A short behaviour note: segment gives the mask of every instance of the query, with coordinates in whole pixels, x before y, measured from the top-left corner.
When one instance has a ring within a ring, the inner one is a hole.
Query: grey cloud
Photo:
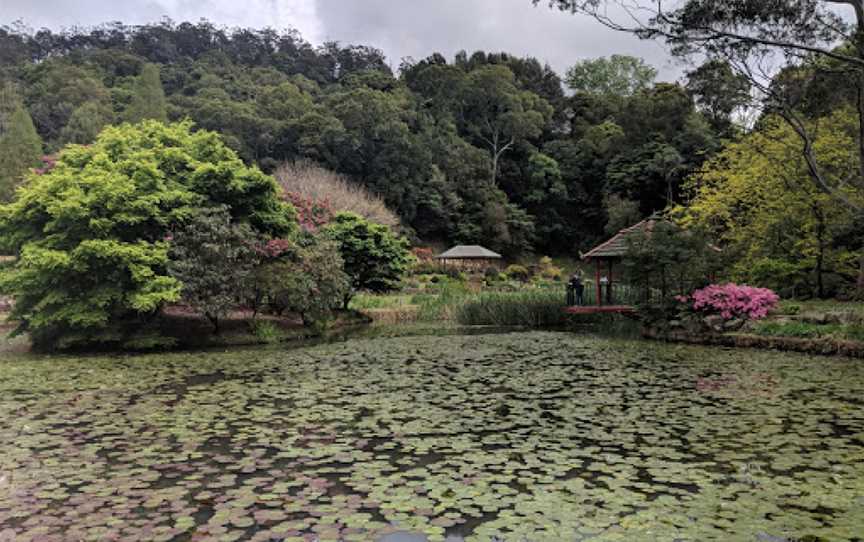
[[[79,25],[88,26],[113,21],[121,21],[128,24],[139,24],[158,21],[166,16],[177,21],[195,21],[205,18],[215,23],[231,27],[239,26],[260,28],[271,27],[280,29],[297,28],[311,41],[318,41],[318,21],[314,11],[314,0],[0,0],[0,24],[8,24],[20,20],[28,26],[35,28],[47,27],[53,29],[66,28]]]
[[[460,50],[506,51],[519,56],[533,56],[550,64],[560,73],[579,59],[622,54],[641,56],[658,69],[663,79],[678,79],[684,67],[672,60],[660,43],[641,41],[631,36],[613,31],[590,19],[549,9],[543,1],[535,8],[529,0],[316,0],[324,39],[373,45],[384,50],[394,67],[398,67],[401,57],[423,58],[434,52],[440,52],[449,58]]]

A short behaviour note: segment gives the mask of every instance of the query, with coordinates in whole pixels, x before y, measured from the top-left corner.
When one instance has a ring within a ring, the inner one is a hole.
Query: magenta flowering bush
[[[779,297],[773,290],[729,283],[724,285],[710,285],[694,292],[689,296],[677,296],[677,300],[683,303],[692,303],[692,309],[696,311],[719,314],[726,320],[741,318],[752,320],[764,319],[772,309],[776,307],[779,301]]]

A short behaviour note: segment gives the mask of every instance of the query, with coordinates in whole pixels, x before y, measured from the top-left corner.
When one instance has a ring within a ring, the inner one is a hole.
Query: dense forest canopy
[[[244,160],[272,172],[282,163],[310,159],[379,193],[421,240],[480,243],[510,255],[528,252],[575,254],[601,239],[605,231],[680,201],[683,180],[719,148],[721,137],[729,136],[731,111],[699,105],[712,102],[694,85],[653,82],[654,71],[637,59],[614,57],[607,62],[583,63],[569,73],[570,93],[559,75],[536,59],[487,52],[461,53],[449,60],[436,53],[420,61],[405,60],[395,74],[381,52],[371,47],[328,43],[315,48],[294,32],[220,28],[208,23],[163,23],[131,27],[119,23],[60,32],[9,27],[0,30],[0,79],[27,109],[48,154],[68,143],[90,143],[107,124],[145,119],[193,120],[199,128],[217,131]],[[601,92],[604,87],[630,89],[620,93]],[[577,74],[592,85],[576,84]]]

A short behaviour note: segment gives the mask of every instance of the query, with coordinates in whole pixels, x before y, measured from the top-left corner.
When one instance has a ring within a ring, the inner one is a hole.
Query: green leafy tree
[[[12,108],[8,118],[4,119],[2,123],[3,128],[0,132],[0,201],[9,201],[14,191],[15,187],[19,185],[30,169],[37,166],[42,156],[42,141],[36,131],[30,115],[21,103]]]
[[[579,61],[566,72],[565,82],[571,90],[591,94],[624,97],[630,96],[640,91],[650,88],[657,75],[657,70],[644,62],[641,58],[623,55],[613,55],[609,58],[604,57]]]
[[[624,269],[628,282],[641,288],[645,294],[660,294],[660,302],[667,302],[671,295],[684,295],[711,282],[716,272],[720,269],[721,255],[711,243],[707,232],[704,228],[694,227],[685,229],[670,221],[662,219],[651,222],[651,227],[643,229],[630,235],[627,240],[627,252],[623,261]]]
[[[504,65],[488,65],[472,71],[466,79],[461,96],[462,104],[462,120],[464,129],[489,150],[491,157],[490,183],[497,186],[500,161],[503,155],[523,139],[536,137],[541,134],[544,126],[551,116],[552,108],[544,99],[529,91],[521,90],[512,71]]]
[[[395,289],[412,261],[408,241],[395,235],[388,227],[370,222],[355,214],[342,212],[337,214],[333,222],[325,227],[322,231],[337,243],[344,263],[344,268],[350,279],[353,291],[366,290],[381,292]],[[351,291],[343,298],[346,308],[350,299]]]
[[[91,144],[105,127],[111,124],[113,119],[113,113],[110,108],[101,102],[92,101],[75,108],[69,120],[60,133],[60,141],[65,144]]]
[[[135,123],[147,120],[167,121],[167,104],[161,80],[159,67],[154,64],[145,64],[134,85],[131,102],[125,112],[125,120]]]
[[[0,271],[0,291],[16,298],[12,318],[20,323],[16,333],[29,332],[38,348],[60,348],[98,344],[127,345],[164,304],[181,299],[182,284],[168,273],[169,245],[165,238],[173,228],[181,227],[194,217],[198,208],[228,205],[233,221],[246,222],[264,235],[287,236],[297,230],[293,207],[279,200],[275,181],[255,168],[249,168],[210,131],[193,132],[191,122],[169,126],[151,120],[140,124],[107,128],[91,147],[70,146],[61,152],[55,167],[43,175],[32,175],[13,202],[0,208],[0,247],[19,256],[15,264]]]
[[[322,326],[332,317],[334,310],[342,306],[351,289],[351,281],[344,269],[339,244],[325,236],[319,235],[304,240],[280,257],[277,261],[264,265],[257,273],[257,280],[268,303],[278,313],[289,311],[299,314],[306,326]]]
[[[860,249],[860,234],[847,235],[850,227],[856,224],[855,214],[815,187],[810,180],[807,164],[798,151],[795,132],[776,116],[763,119],[759,128],[742,140],[729,145],[687,182],[692,198],[687,209],[683,211],[688,222],[710,229],[723,244],[729,256],[731,273],[736,279],[774,288],[786,295],[816,295],[820,297],[838,293],[838,286],[853,286],[855,273],[854,250]],[[848,110],[841,110],[820,121],[819,137],[814,141],[814,154],[838,180],[855,174],[855,116]],[[845,197],[860,204],[864,201],[854,186],[847,185]]]
[[[110,107],[110,94],[93,65],[74,65],[72,61],[59,56],[30,67],[24,79],[25,84],[21,86],[23,96],[38,132],[45,142],[47,149],[52,151],[62,146],[60,135],[75,110],[86,103],[97,102]]]
[[[181,296],[185,303],[205,316],[213,325],[216,335],[220,330],[220,322],[237,306],[244,296],[243,288],[248,285],[258,259],[255,249],[256,237],[251,227],[244,223],[234,223],[226,206],[198,210],[193,218],[171,235],[168,269],[170,275],[182,285]]]
[[[677,55],[706,57],[710,60],[730,61],[738,73],[746,78],[761,95],[764,108],[783,119],[799,138],[799,151],[807,162],[811,180],[820,192],[828,194],[842,205],[864,212],[858,203],[846,196],[846,183],[832,184],[831,163],[820,163],[814,149],[813,125],[803,118],[799,107],[800,89],[809,82],[830,72],[834,74],[845,72],[855,97],[852,104],[858,124],[858,189],[864,182],[864,51],[864,0],[790,0],[725,2],[714,0],[684,0],[673,5],[643,1],[624,7],[616,0],[552,0],[548,3],[563,10],[592,17],[605,26],[643,38],[665,40]],[[792,65],[800,64],[802,57],[809,64],[807,70],[796,70],[798,76],[781,85],[776,79],[766,85],[763,66],[784,58]],[[621,17],[610,16],[610,6],[614,6]],[[864,284],[864,255],[860,264]]]
[[[734,113],[747,106],[751,100],[750,92],[751,88],[750,81],[743,75],[734,71],[728,62],[717,60],[709,60],[693,71],[687,73],[687,88],[696,99],[697,104],[717,131],[722,134],[731,135]]]
[[[634,225],[640,221],[642,217],[638,202],[626,199],[614,194],[609,194],[604,199],[604,205],[607,216],[607,222],[604,231],[607,236],[613,236],[621,230]]]

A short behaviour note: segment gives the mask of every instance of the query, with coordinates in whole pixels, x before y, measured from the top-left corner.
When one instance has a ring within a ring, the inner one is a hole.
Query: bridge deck
[[[590,314],[607,313],[628,314],[632,314],[636,313],[636,308],[633,306],[619,305],[610,305],[600,306],[592,305],[590,306],[577,306],[567,307],[564,311],[570,314]]]

